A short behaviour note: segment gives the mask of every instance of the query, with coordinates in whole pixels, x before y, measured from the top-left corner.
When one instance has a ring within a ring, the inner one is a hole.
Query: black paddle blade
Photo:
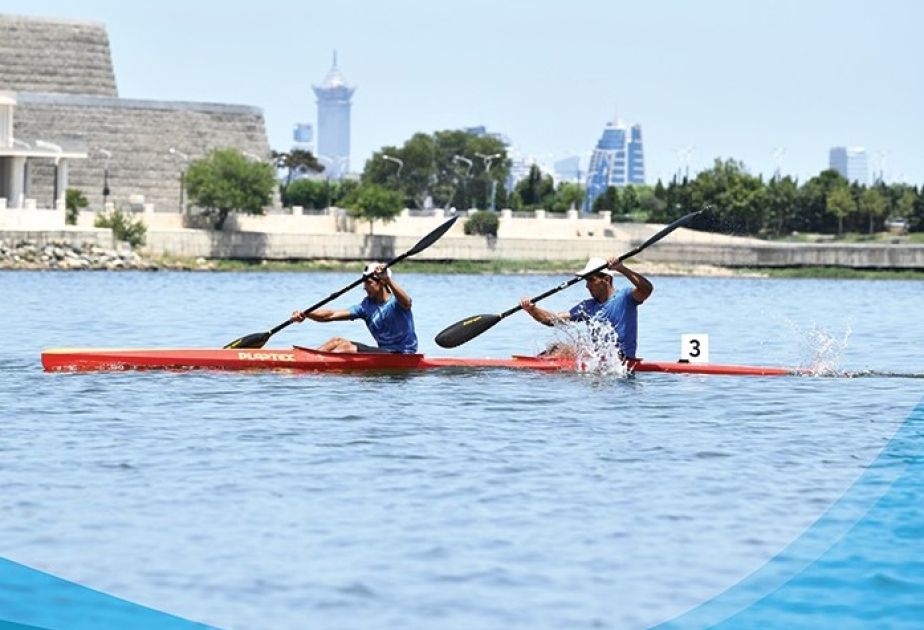
[[[224,349],[258,349],[263,347],[269,339],[271,335],[269,332],[258,333],[250,334],[235,340],[224,346]]]
[[[459,217],[458,215],[452,217],[439,226],[429,234],[422,239],[403,256],[410,257],[426,249],[442,237],[453,225]]]
[[[454,348],[470,340],[484,332],[498,323],[503,318],[499,315],[493,314],[481,314],[464,319],[451,325],[442,331],[436,336],[435,340],[438,345],[444,348]]]

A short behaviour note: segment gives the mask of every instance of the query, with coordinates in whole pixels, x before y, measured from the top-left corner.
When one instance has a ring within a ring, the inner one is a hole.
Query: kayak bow
[[[176,370],[195,369],[242,370],[349,371],[416,370],[447,368],[495,368],[564,371],[576,369],[572,359],[525,356],[514,356],[508,359],[490,358],[437,358],[416,354],[363,353],[355,354],[329,353],[296,346],[290,349],[193,349],[189,348],[131,349],[51,349],[41,352],[42,365],[46,371],[97,371],[161,369]],[[780,376],[805,374],[805,370],[794,368],[650,361],[640,360],[634,367],[634,372],[652,372],[723,375]]]

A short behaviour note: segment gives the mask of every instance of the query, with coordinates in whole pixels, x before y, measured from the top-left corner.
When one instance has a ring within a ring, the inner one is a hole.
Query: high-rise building
[[[829,154],[829,168],[836,171],[849,181],[864,184],[868,183],[867,156],[865,148],[861,147],[847,147],[841,146],[831,148]]]
[[[293,132],[293,142],[300,147],[304,147],[311,151],[313,136],[313,126],[308,123],[296,123]]]
[[[351,99],[355,88],[347,85],[337,65],[337,56],[335,50],[331,68],[321,85],[312,86],[317,99],[318,114],[317,133],[317,156],[333,178],[340,178],[349,171],[350,143],[350,123]]]
[[[553,166],[556,180],[560,182],[569,182],[576,183],[580,182],[580,156],[574,155],[554,162]]]
[[[602,135],[591,156],[586,179],[586,194],[583,208],[585,212],[592,210],[593,202],[611,186],[621,187],[629,184],[644,184],[644,156],[641,127],[638,123],[629,128],[619,119],[606,124]]]

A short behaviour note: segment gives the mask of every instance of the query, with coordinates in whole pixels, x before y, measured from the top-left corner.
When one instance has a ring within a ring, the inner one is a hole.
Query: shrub
[[[481,210],[474,213],[464,224],[464,231],[466,235],[473,235],[497,236],[499,221],[497,214],[492,211]]]
[[[79,189],[69,188],[66,191],[66,224],[71,225],[76,225],[78,216],[80,209],[85,208],[89,205],[88,201],[84,195]]]
[[[118,240],[127,242],[134,248],[144,243],[146,231],[146,227],[141,219],[133,219],[129,213],[116,209],[109,213],[101,213],[97,215],[94,223],[95,227],[108,228],[112,230],[113,234]]]

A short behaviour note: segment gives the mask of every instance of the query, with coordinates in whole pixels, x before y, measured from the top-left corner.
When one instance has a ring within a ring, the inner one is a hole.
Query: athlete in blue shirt
[[[636,359],[637,343],[637,306],[644,302],[652,293],[654,287],[648,279],[625,266],[616,257],[605,260],[601,258],[591,258],[583,270],[574,275],[582,276],[606,263],[609,267],[598,273],[587,276],[585,280],[591,298],[580,302],[568,311],[556,313],[538,307],[527,298],[520,300],[520,306],[538,322],[550,326],[562,321],[587,321],[593,319],[607,321],[617,333],[623,359],[630,360]],[[619,272],[632,282],[633,288],[614,289],[613,281],[614,272]],[[573,355],[574,350],[568,346],[556,345],[547,354],[558,356]]]
[[[390,269],[378,263],[369,263],[364,271],[365,279],[363,285],[367,296],[362,302],[347,309],[319,309],[305,315],[302,311],[295,311],[292,316],[296,321],[303,321],[306,317],[319,322],[324,322],[362,319],[376,342],[377,347],[339,337],[332,338],[318,348],[322,351],[339,353],[382,352],[412,354],[417,351],[418,343],[411,309],[412,301],[409,295],[393,280]]]

